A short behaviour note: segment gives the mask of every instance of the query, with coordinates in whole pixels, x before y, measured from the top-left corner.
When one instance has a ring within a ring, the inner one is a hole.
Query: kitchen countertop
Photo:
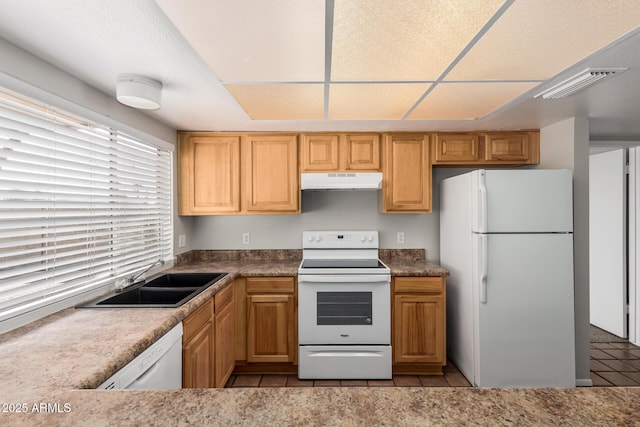
[[[369,387],[329,388],[268,388],[198,389],[167,391],[113,391],[67,390],[48,395],[36,396],[27,402],[27,413],[0,414],[0,422],[4,426],[88,425],[93,426],[121,425],[168,426],[174,425],[241,426],[406,426],[553,426],[557,425],[582,426],[638,426],[640,406],[640,388],[516,389],[424,388],[373,388]],[[51,413],[32,413],[33,403],[49,403],[61,409]]]
[[[597,388],[528,390],[373,388],[226,389],[162,391],[91,391],[140,353],[214,294],[240,276],[278,276],[295,275],[300,261],[293,253],[271,259],[262,256],[238,258],[207,254],[188,258],[170,271],[228,271],[228,275],[183,306],[175,309],[67,309],[0,336],[0,425],[49,425],[166,424],[172,424],[260,425],[329,425],[341,422],[353,425],[401,424],[406,425],[442,424],[459,425],[474,420],[473,425],[524,424],[552,425],[564,421],[589,425],[634,425],[640,412],[640,388],[601,389]],[[394,275],[444,275],[447,271],[423,258],[396,259],[387,260]],[[26,409],[26,413],[10,413],[17,408]]]

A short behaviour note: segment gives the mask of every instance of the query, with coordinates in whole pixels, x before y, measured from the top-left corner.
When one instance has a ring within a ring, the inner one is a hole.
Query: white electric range
[[[378,259],[379,237],[377,231],[305,231],[303,235],[303,260],[298,270],[299,379],[391,379],[390,298],[390,269]]]

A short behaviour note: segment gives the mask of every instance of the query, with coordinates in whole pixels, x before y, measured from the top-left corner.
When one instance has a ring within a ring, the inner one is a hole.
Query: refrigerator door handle
[[[481,269],[480,280],[479,299],[481,303],[487,303],[487,287],[488,265],[488,259],[487,240],[488,236],[484,235],[479,235],[479,244],[480,242],[479,254],[481,257]]]
[[[479,198],[479,206],[478,206],[480,218],[479,224],[477,224],[479,228],[478,232],[487,232],[488,225],[487,216],[487,196],[486,177],[484,171],[480,171],[479,176],[478,182]]]

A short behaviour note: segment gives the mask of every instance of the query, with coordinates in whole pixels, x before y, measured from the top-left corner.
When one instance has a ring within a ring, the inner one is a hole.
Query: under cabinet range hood
[[[378,190],[382,188],[382,173],[378,172],[366,173],[335,172],[337,173],[301,173],[301,190]]]

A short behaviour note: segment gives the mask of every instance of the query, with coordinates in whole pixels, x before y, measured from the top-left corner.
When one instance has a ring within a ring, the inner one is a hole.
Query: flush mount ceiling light
[[[589,68],[569,78],[534,96],[534,98],[542,97],[544,99],[556,99],[566,97],[586,88],[587,87],[605,79],[615,76],[627,70],[627,68]]]
[[[120,74],[117,78],[117,86],[116,90],[117,100],[123,104],[135,108],[152,110],[159,109],[161,97],[162,83],[153,79],[133,74]]]

